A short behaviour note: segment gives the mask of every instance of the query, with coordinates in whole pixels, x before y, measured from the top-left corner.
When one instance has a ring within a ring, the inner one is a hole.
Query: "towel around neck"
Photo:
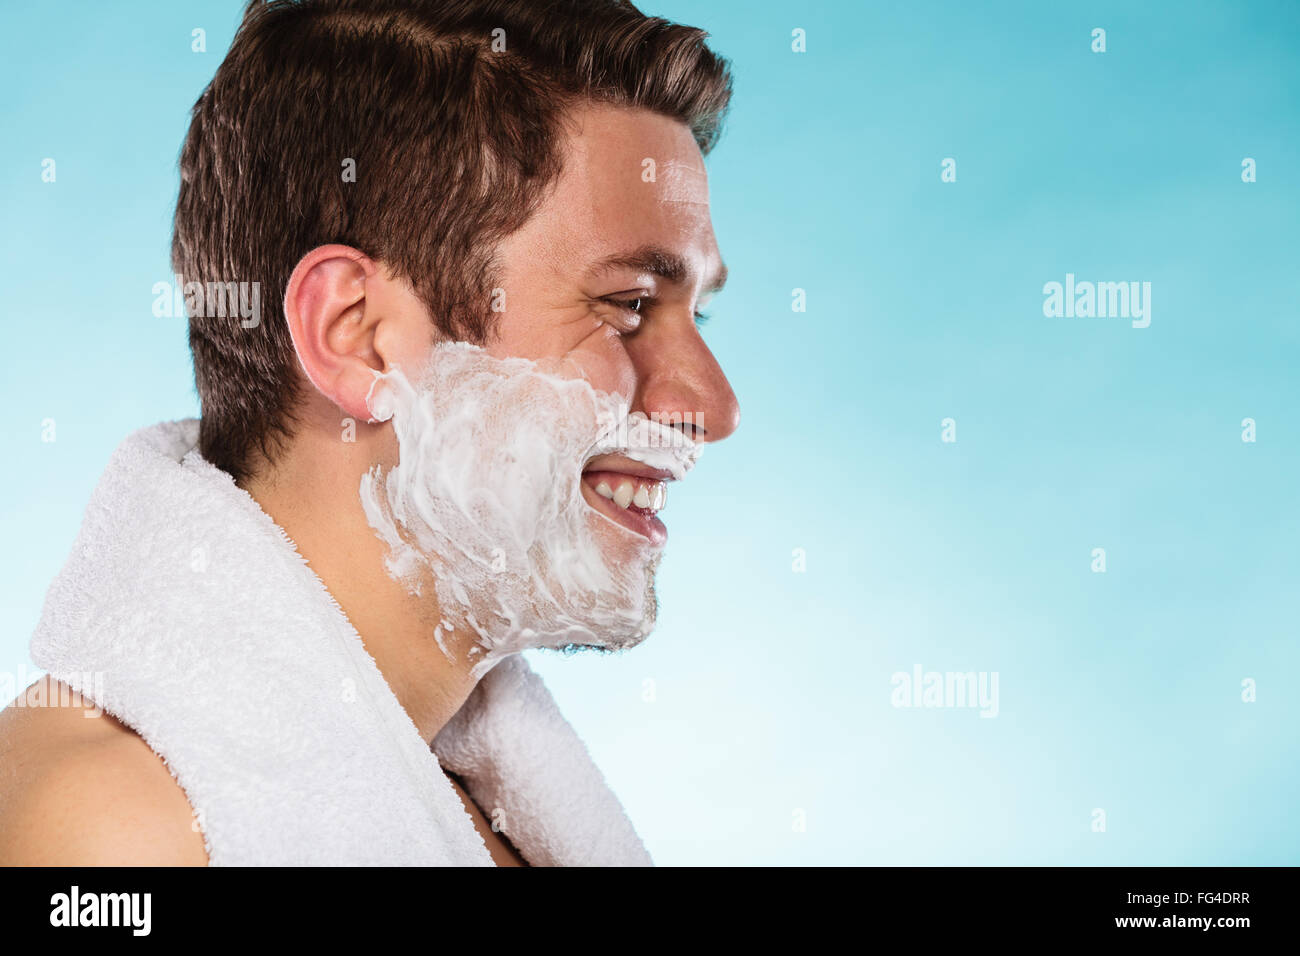
[[[429,748],[400,704],[344,613],[283,532],[231,478],[198,455],[196,419],[142,428],[119,445],[93,494],[70,558],[50,588],[31,646],[32,660],[134,729],[160,755],[191,801],[212,865],[493,865],[485,845],[442,769],[458,773],[471,796],[532,865],[651,865],[651,859],[612,791],[541,680],[519,654],[505,659],[487,674]]]

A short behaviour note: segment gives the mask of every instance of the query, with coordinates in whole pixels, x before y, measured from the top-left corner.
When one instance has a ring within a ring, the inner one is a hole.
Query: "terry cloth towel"
[[[233,479],[197,454],[198,421],[185,419],[140,430],[120,444],[93,494],[72,553],[50,590],[30,648],[34,662],[134,729],[160,755],[189,798],[213,865],[494,865],[484,843],[442,767],[459,775],[470,795],[531,865],[653,865],[613,792],[541,680],[519,654],[504,659],[482,678],[465,704],[428,747],[345,615],[281,529]]]

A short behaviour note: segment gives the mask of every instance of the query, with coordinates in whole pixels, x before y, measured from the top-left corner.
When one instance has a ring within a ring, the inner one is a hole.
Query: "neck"
[[[434,629],[441,616],[432,588],[422,588],[422,595],[414,595],[387,574],[383,564],[386,549],[367,523],[358,494],[361,476],[375,460],[361,442],[345,444],[326,438],[327,447],[312,448],[309,436],[299,436],[294,448],[267,471],[240,483],[275,523],[281,527],[345,613],[397,699],[429,744],[467,699],[477,682],[471,673],[474,659],[468,655],[469,646],[464,637],[443,638],[454,660],[448,660],[434,639]]]

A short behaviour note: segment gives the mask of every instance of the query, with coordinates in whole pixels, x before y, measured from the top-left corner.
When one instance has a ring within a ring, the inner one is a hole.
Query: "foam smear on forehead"
[[[413,384],[400,369],[377,375],[368,402],[375,421],[391,421],[399,448],[399,463],[387,470],[375,465],[362,479],[359,495],[368,521],[388,547],[387,570],[415,593],[434,586],[442,618],[433,635],[447,655],[450,634],[473,636],[471,649],[478,677],[503,656],[529,648],[580,645],[620,648],[638,644],[652,629],[656,610],[653,582],[660,552],[649,541],[586,505],[578,486],[584,463],[597,454],[618,453],[682,477],[696,461],[700,449],[677,429],[628,413],[624,398],[595,390],[588,382],[523,359],[499,359],[466,343],[445,343],[433,348],[428,364]]]

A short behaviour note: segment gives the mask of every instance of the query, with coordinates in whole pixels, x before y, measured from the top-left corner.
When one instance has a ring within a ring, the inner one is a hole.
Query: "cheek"
[[[566,354],[567,363],[574,373],[584,377],[596,390],[621,395],[628,399],[635,393],[637,384],[636,370],[625,346],[624,341],[617,331],[603,325],[600,329]]]
[[[543,370],[563,377],[584,378],[597,390],[629,397],[634,394],[637,383],[635,368],[621,335],[607,324],[576,310],[572,316],[532,316],[530,321],[513,315],[501,322],[484,350],[495,358],[523,358],[536,362]]]

